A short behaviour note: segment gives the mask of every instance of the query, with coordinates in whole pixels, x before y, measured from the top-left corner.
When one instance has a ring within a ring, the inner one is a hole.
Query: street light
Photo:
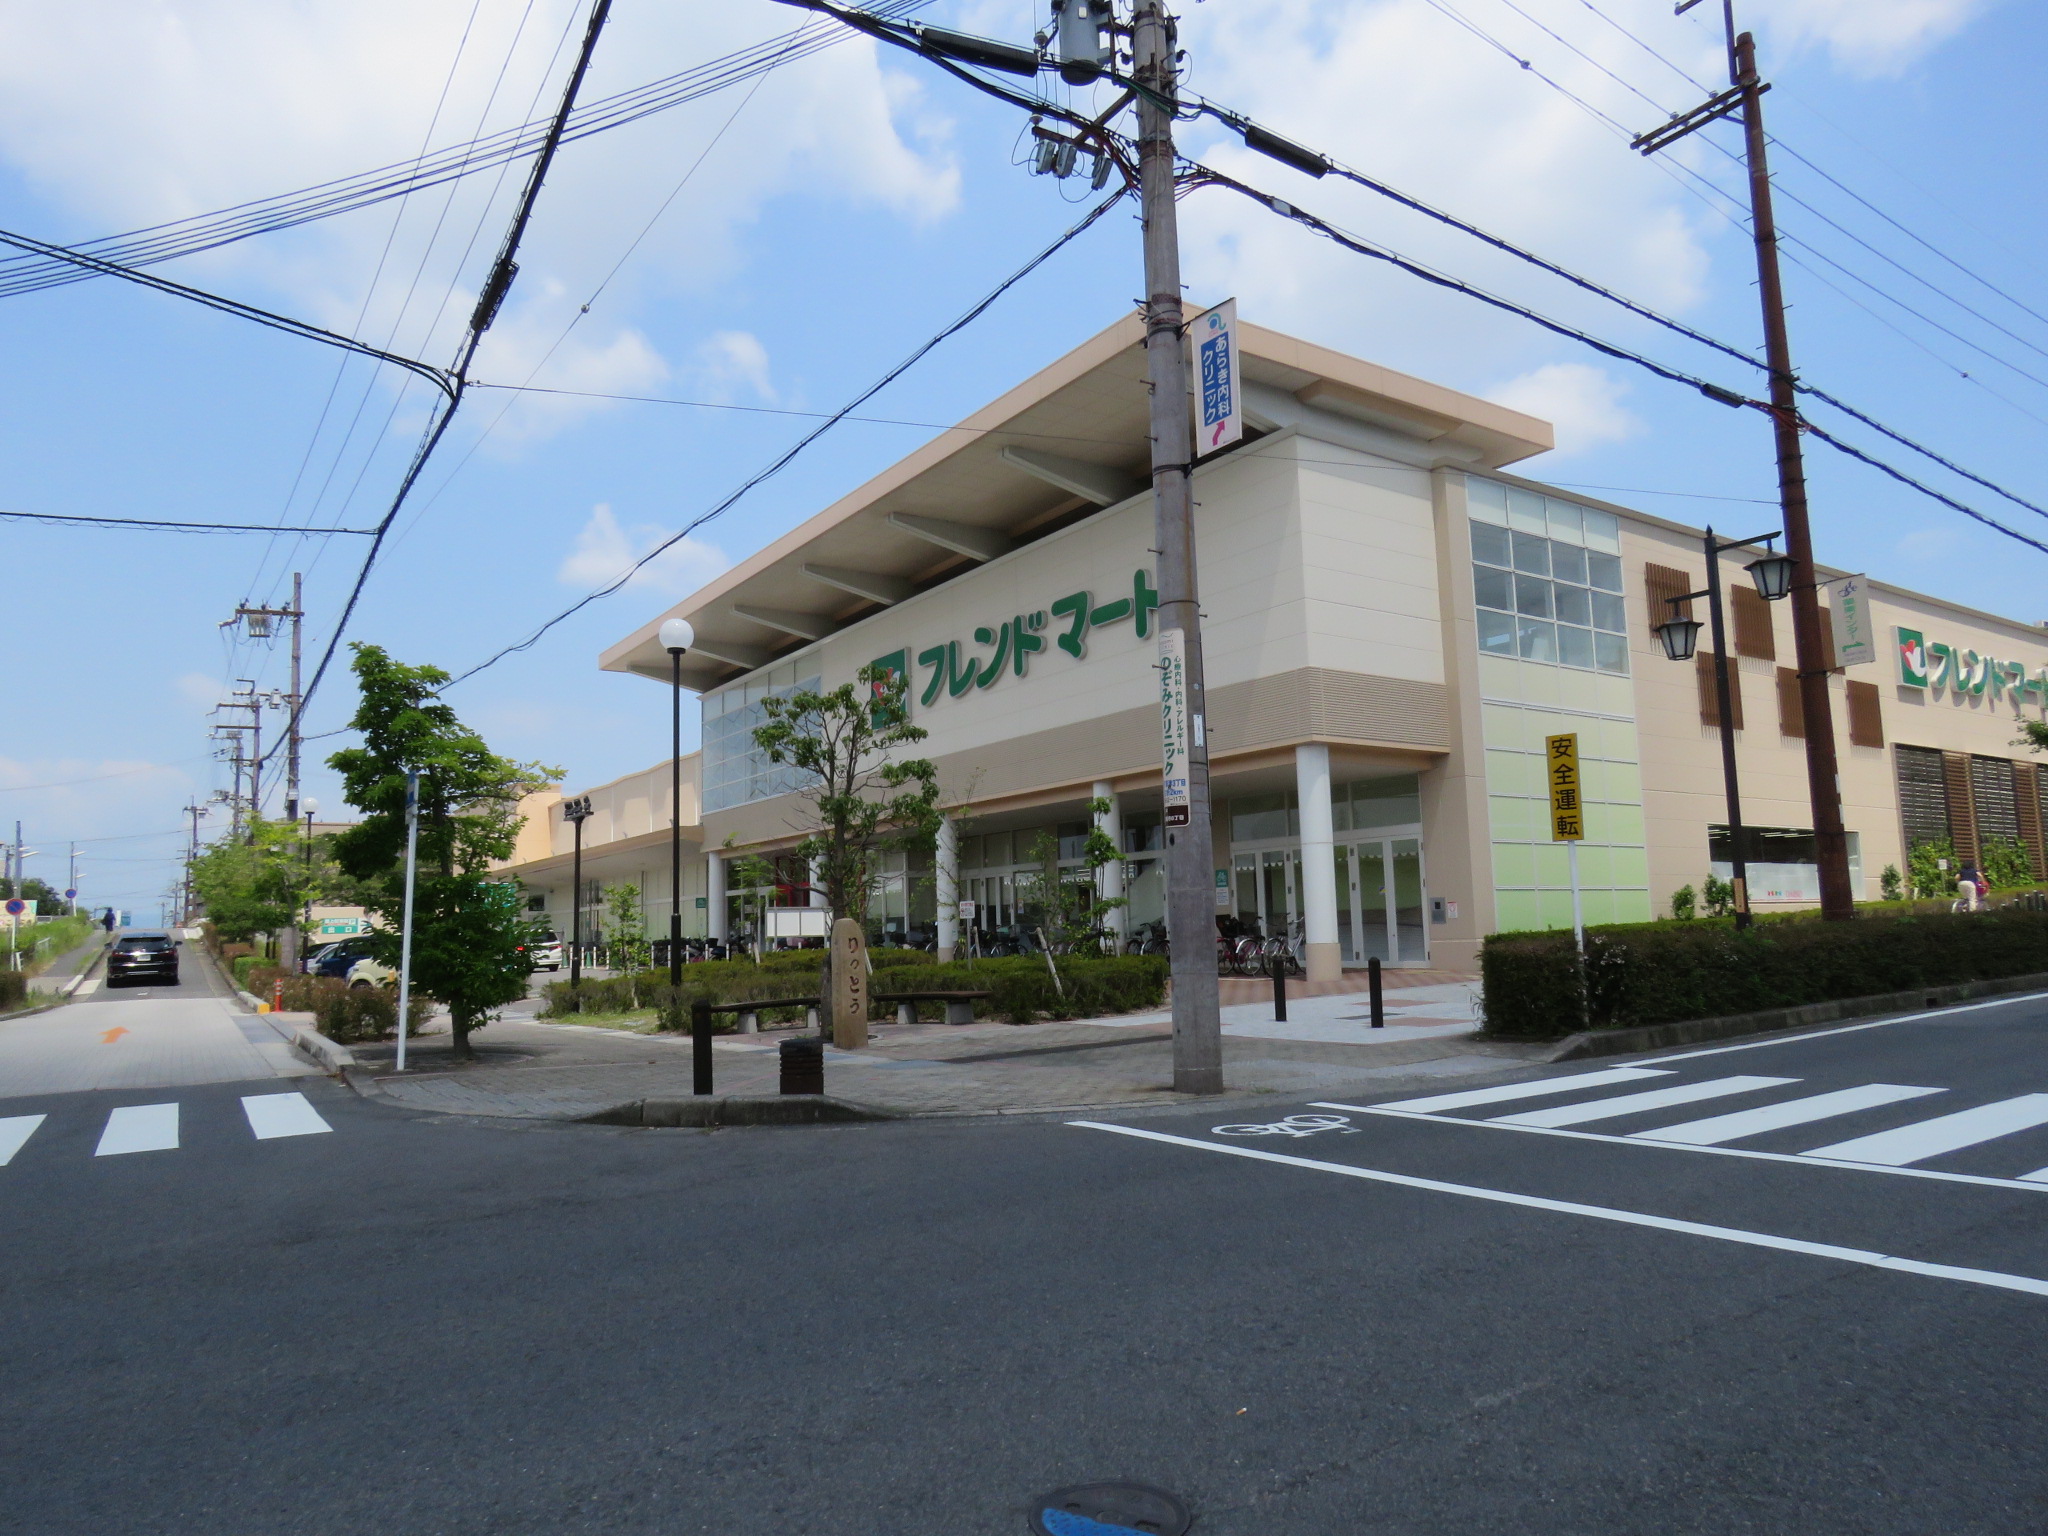
[[[1781,600],[1790,590],[1794,560],[1768,549],[1769,542],[1782,535],[1776,532],[1740,540],[1718,541],[1709,526],[1703,538],[1707,575],[1706,589],[1667,599],[1673,615],[1654,629],[1669,659],[1684,662],[1694,658],[1700,622],[1678,612],[1679,606],[1701,596],[1707,599],[1714,651],[1715,684],[1730,844],[1735,923],[1739,930],[1751,926],[1746,870],[1746,832],[1742,821],[1732,713],[1732,686],[1729,674],[1718,557],[1729,550],[1764,544],[1767,553],[1747,566],[1760,594],[1768,601]]]
[[[573,1011],[580,1012],[580,980],[583,938],[582,929],[583,891],[581,877],[584,822],[593,812],[590,796],[584,795],[562,802],[562,816],[574,826],[574,844],[572,862],[572,930],[570,956],[570,982]]]
[[[672,617],[661,624],[658,638],[671,659],[672,704],[671,811],[671,909],[669,923],[669,979],[672,992],[680,989],[682,979],[681,858],[680,819],[682,658],[694,641],[694,629],[686,619]],[[708,1096],[713,1090],[710,1034],[701,1024],[709,1016],[693,1009],[693,1093]]]

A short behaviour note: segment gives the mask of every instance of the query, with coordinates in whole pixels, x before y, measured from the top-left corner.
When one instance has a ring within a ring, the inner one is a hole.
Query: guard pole
[[[409,770],[406,775],[406,800],[407,834],[400,965],[398,979],[396,1072],[406,1071],[410,991],[410,962],[412,946],[416,877],[419,773]]]

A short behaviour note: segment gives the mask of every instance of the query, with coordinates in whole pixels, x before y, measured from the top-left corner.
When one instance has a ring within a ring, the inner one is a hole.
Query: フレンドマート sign
[[[2030,678],[2025,663],[1999,660],[1983,653],[1927,640],[1921,631],[1898,626],[1895,632],[1900,681],[1906,687],[1939,690],[1945,688],[1955,696],[1988,696],[1994,701],[2009,692],[2015,705],[2031,702],[2048,708],[2048,667],[2038,667]]]

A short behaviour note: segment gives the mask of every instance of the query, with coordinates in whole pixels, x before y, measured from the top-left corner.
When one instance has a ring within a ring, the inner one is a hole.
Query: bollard
[[[1284,959],[1275,955],[1270,962],[1270,970],[1273,987],[1274,1001],[1274,1016],[1276,1022],[1286,1022],[1288,1017]]]
[[[696,1096],[711,1095],[714,1090],[713,1075],[711,1006],[708,1001],[700,1000],[692,1003],[693,1091]]]
[[[1378,957],[1371,957],[1368,962],[1368,971],[1370,1006],[1370,1027],[1376,1029],[1385,1027],[1385,1019],[1382,986],[1381,961]]]
[[[816,1036],[804,1036],[780,1041],[780,1092],[786,1095],[823,1094],[823,1040]]]

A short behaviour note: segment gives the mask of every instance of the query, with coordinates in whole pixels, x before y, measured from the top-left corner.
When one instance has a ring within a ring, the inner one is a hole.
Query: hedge
[[[28,977],[26,972],[10,969],[0,970],[0,1012],[11,1011],[25,1005],[28,994]]]
[[[1665,922],[1589,929],[1583,982],[1570,932],[1499,934],[1486,939],[1481,958],[1487,1033],[1524,1038],[1555,1038],[1587,1028],[1608,1029],[1730,1015],[2048,971],[2048,912],[2005,908],[1977,913],[1864,913],[1852,921],[1765,920],[1744,931],[1722,922]]]
[[[396,989],[392,987],[352,987],[342,978],[283,975],[282,1004],[284,1011],[312,1013],[319,1032],[340,1045],[395,1039],[397,1031]],[[432,1014],[433,1001],[417,993],[409,999],[410,1033],[417,1035]],[[261,980],[261,995],[267,1002],[279,978],[274,972]]]
[[[940,990],[989,990],[992,996],[981,1008],[986,1014],[1022,1023],[1038,1018],[1092,1017],[1158,1006],[1163,1000],[1169,964],[1160,956],[1056,959],[1061,985],[1056,987],[1042,957],[1010,957],[939,965],[921,951],[879,950],[871,952],[875,970],[872,989],[876,993]],[[689,1005],[700,999],[718,1003],[818,994],[822,952],[811,950],[778,953],[757,966],[751,961],[700,962],[685,966],[681,993],[671,994],[665,970],[583,981],[579,989],[582,1012],[613,1014],[655,1009],[665,1028],[687,1028]],[[553,981],[544,986],[542,1017],[562,1017],[577,1010],[568,981]],[[801,1019],[802,1009],[771,1010],[770,1023]],[[735,1015],[716,1015],[716,1027],[723,1032],[737,1027]],[[941,1004],[921,1005],[920,1017],[942,1017]],[[875,1003],[875,1017],[893,1017],[895,1005]]]

